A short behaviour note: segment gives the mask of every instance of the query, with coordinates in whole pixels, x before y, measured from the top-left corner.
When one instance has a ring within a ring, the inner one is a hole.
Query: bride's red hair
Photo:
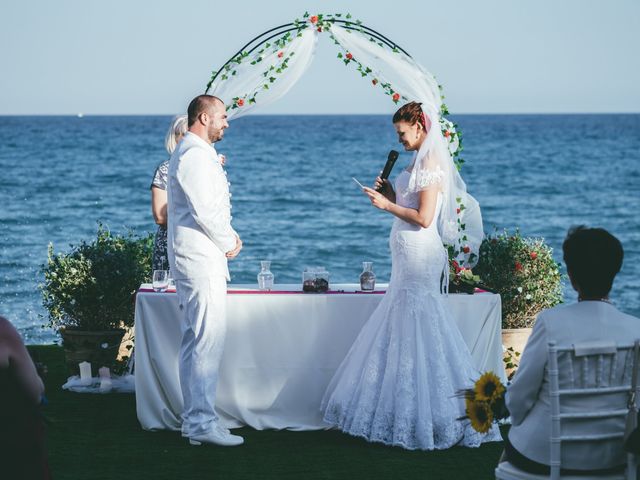
[[[411,125],[415,125],[416,123],[420,123],[427,133],[431,126],[431,122],[426,118],[419,102],[411,102],[404,105],[397,110],[393,117],[393,124],[402,121],[409,123]]]

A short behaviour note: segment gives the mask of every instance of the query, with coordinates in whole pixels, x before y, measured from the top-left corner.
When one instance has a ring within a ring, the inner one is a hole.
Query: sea
[[[370,184],[382,168],[390,149],[400,149],[389,117],[384,115],[255,115],[234,120],[216,149],[227,156],[227,168],[233,196],[233,224],[245,243],[240,256],[230,264],[233,283],[255,283],[261,260],[271,260],[276,283],[301,283],[301,272],[308,266],[325,266],[333,283],[357,283],[363,261],[372,261],[379,282],[389,281],[390,267],[388,236],[393,217],[372,207],[350,177]],[[115,232],[134,231],[142,235],[156,230],[150,207],[150,185],[156,166],[168,157],[162,142],[171,119],[167,116],[0,116],[0,309],[0,313],[15,324],[28,344],[55,343],[57,334],[43,326],[47,321],[39,290],[49,243],[58,252],[68,251],[69,245],[94,238],[99,221]],[[569,227],[581,224],[606,228],[620,239],[625,249],[624,265],[613,286],[612,301],[621,310],[640,317],[640,115],[634,114],[599,115],[452,115],[462,132],[465,162],[461,172],[470,192],[481,204],[486,232],[519,230],[523,236],[543,237],[553,249],[556,260],[562,261],[561,245]],[[409,163],[412,155],[402,152],[392,176]],[[565,278],[565,302],[576,301],[576,296]]]

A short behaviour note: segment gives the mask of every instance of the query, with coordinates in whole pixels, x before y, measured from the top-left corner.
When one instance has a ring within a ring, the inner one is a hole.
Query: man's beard
[[[214,143],[222,139],[223,137],[223,130],[210,127],[208,134],[210,142],[210,143]]]

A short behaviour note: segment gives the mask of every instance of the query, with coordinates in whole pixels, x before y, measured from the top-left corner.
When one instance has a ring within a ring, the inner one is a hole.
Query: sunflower
[[[481,401],[466,400],[466,412],[471,422],[472,428],[480,433],[487,433],[491,426],[493,419],[493,415],[490,407],[488,403]]]
[[[485,373],[476,381],[474,389],[476,399],[481,401],[494,402],[503,395],[505,388],[500,381],[500,379],[492,372],[490,371]]]
[[[469,416],[468,412],[469,412],[473,409],[475,402],[474,397],[470,395],[466,395],[468,396],[465,396],[465,412],[467,413],[467,417]]]

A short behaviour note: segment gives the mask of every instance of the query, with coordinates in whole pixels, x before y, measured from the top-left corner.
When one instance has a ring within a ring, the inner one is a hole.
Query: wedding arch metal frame
[[[222,65],[211,79],[206,88],[205,94],[208,92],[220,73],[224,71],[225,67],[231,63],[240,55],[244,53],[249,54],[251,53],[270,40],[274,38],[289,32],[302,29],[299,23],[292,22],[272,28],[255,37],[245,45],[241,49]],[[367,26],[360,23],[339,19],[332,19],[328,22],[335,23],[341,23],[346,29],[351,30],[364,31],[372,37],[385,44],[392,49],[397,49],[409,57],[412,58],[403,48],[385,36]]]

